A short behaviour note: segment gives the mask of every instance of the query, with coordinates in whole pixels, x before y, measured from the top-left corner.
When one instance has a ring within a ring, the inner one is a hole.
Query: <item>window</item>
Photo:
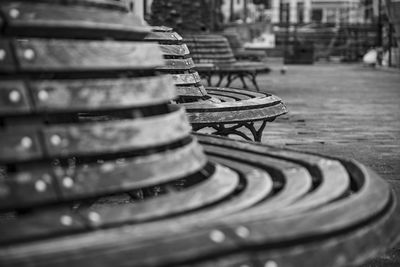
[[[313,22],[318,22],[318,23],[322,22],[323,12],[323,10],[321,9],[312,9],[312,16],[311,18]]]

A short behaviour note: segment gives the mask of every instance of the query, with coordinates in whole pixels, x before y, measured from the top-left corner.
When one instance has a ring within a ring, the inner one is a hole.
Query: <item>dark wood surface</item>
[[[272,180],[268,183],[264,183],[264,190],[250,189],[251,183],[245,183],[246,190],[235,191],[238,196],[226,200],[213,206],[205,205],[191,214],[144,223],[110,228],[34,242],[23,246],[16,245],[0,250],[0,261],[6,266],[13,264],[23,264],[26,257],[44,266],[65,266],[65,262],[59,260],[68,258],[68,264],[98,264],[106,266],[113,262],[117,266],[124,266],[128,263],[135,266],[158,266],[164,264],[172,265],[180,263],[198,266],[232,266],[231,264],[249,264],[255,261],[272,262],[284,266],[294,266],[300,262],[304,262],[311,266],[340,266],[344,264],[357,263],[378,252],[380,247],[388,245],[395,239],[394,232],[399,226],[398,218],[394,214],[398,207],[388,186],[372,172],[356,162],[345,161],[276,148],[203,135],[198,136],[211,158],[241,174],[242,179],[261,179],[263,173]],[[307,199],[333,180],[337,186],[350,187],[340,180],[351,182],[351,194],[338,194],[328,191],[326,196],[330,201],[322,199],[316,200],[319,205],[308,206]],[[123,212],[127,205],[121,205],[121,209],[113,208],[108,209],[113,215],[105,218],[122,218],[125,223],[138,216],[141,212],[130,215]],[[247,202],[239,195],[251,192],[260,192],[258,196],[240,208],[241,201]],[[106,219],[88,224],[96,227],[113,222]],[[179,210],[184,201],[180,201],[170,207],[171,211]],[[230,174],[226,173],[222,179],[226,182],[233,181]],[[302,193],[292,196],[298,186],[302,186]],[[159,199],[149,200],[147,206],[162,200],[164,196]],[[188,199],[196,200],[195,194],[188,194]],[[61,234],[64,230],[46,227]],[[43,253],[43,248],[51,246],[53,248]],[[39,234],[42,228],[38,227],[33,233]],[[177,199],[185,194],[176,193]],[[229,210],[233,213],[228,216],[224,216]],[[71,227],[69,231],[74,232],[77,228]],[[220,216],[216,213],[220,205]],[[346,255],[338,260],[338,255]],[[290,197],[287,202],[283,196]],[[285,191],[286,186],[293,188]],[[234,212],[234,205],[239,209]],[[161,208],[160,215],[164,214]]]
[[[115,39],[136,40],[142,38],[147,34],[149,30],[140,19],[132,14],[127,14],[126,11],[110,10],[96,7],[84,8],[77,6],[57,5],[46,3],[28,3],[30,2],[11,3],[6,1],[0,5],[0,11],[4,16],[6,25],[3,30],[5,35],[21,36],[42,37],[52,36],[53,38],[62,37],[93,39],[103,39],[105,35]]]
[[[61,40],[31,39],[13,41],[12,44],[14,48],[20,71],[30,72],[47,71],[94,71],[136,69],[150,69],[163,64],[160,51],[155,44],[134,42],[99,41]]]

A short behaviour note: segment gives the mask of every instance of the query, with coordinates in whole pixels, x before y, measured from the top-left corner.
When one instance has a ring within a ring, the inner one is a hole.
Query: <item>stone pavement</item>
[[[268,124],[263,137],[263,143],[277,145],[282,145],[296,149],[355,159],[372,168],[390,183],[398,194],[400,200],[400,70],[379,70],[356,65],[328,64],[317,64],[312,66],[298,65],[289,65],[287,75],[280,75],[278,67],[271,66],[275,71],[268,75],[260,76],[258,80],[263,90],[270,92],[282,98],[287,105],[289,113],[273,122]],[[368,263],[364,267],[387,266],[400,266],[400,244],[392,250]]]

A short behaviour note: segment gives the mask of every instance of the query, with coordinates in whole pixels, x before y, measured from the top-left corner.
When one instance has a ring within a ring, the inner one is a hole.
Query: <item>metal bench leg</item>
[[[255,73],[250,73],[249,76],[250,74],[250,79],[254,87],[256,88],[257,92],[261,91],[260,90],[258,85],[257,82],[256,78],[257,74]]]
[[[245,81],[244,76],[243,74],[240,74],[239,77],[243,85],[243,88],[248,89],[248,87]]]
[[[219,79],[216,85],[218,88],[220,86],[225,76],[224,74],[219,74]]]
[[[262,140],[262,135],[264,130],[266,126],[267,120],[264,120],[258,130],[255,127],[254,122],[246,123],[245,122],[243,126],[250,130],[251,134],[252,133],[254,140],[254,141],[259,142],[263,141]]]
[[[231,74],[228,74],[227,78],[227,82],[225,86],[228,87],[229,87],[232,82],[234,79],[234,77],[233,79]]]

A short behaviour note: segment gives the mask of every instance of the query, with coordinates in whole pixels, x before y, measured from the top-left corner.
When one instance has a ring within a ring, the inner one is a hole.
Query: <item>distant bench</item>
[[[256,79],[258,74],[270,72],[270,68],[264,62],[244,61],[239,61],[236,59],[227,39],[224,36],[215,34],[207,34],[184,34],[184,40],[187,44],[192,54],[195,63],[198,64],[200,75],[204,76],[210,85],[221,86],[223,81],[226,80],[223,86],[230,86],[232,82],[238,79],[241,81],[243,88],[247,89],[248,87],[246,80],[250,81],[258,92],[260,89]],[[212,83],[212,76],[217,75],[219,80],[215,83]],[[213,68],[202,65],[211,63],[214,64]]]
[[[242,41],[239,36],[238,33],[232,32],[224,32],[222,35],[227,38],[227,39],[236,59],[239,60],[261,61],[263,61],[266,59],[267,55],[265,51],[250,50],[245,48]]]
[[[248,140],[260,141],[267,122],[272,121],[278,116],[286,113],[286,109],[281,100],[277,97],[269,94],[223,87],[204,87],[201,82],[200,76],[197,72],[197,64],[194,64],[189,50],[181,36],[168,27],[153,27],[153,32],[145,38],[149,41],[156,41],[160,43],[160,47],[164,54],[166,61],[165,65],[158,68],[161,72],[170,74],[174,81],[177,87],[179,96],[176,101],[180,105],[185,106],[190,121],[195,131],[208,127],[212,127],[215,131],[214,134],[222,135],[226,136],[232,134],[238,135]],[[249,129],[252,139],[240,129],[243,127]],[[207,64],[212,67],[214,64]]]

